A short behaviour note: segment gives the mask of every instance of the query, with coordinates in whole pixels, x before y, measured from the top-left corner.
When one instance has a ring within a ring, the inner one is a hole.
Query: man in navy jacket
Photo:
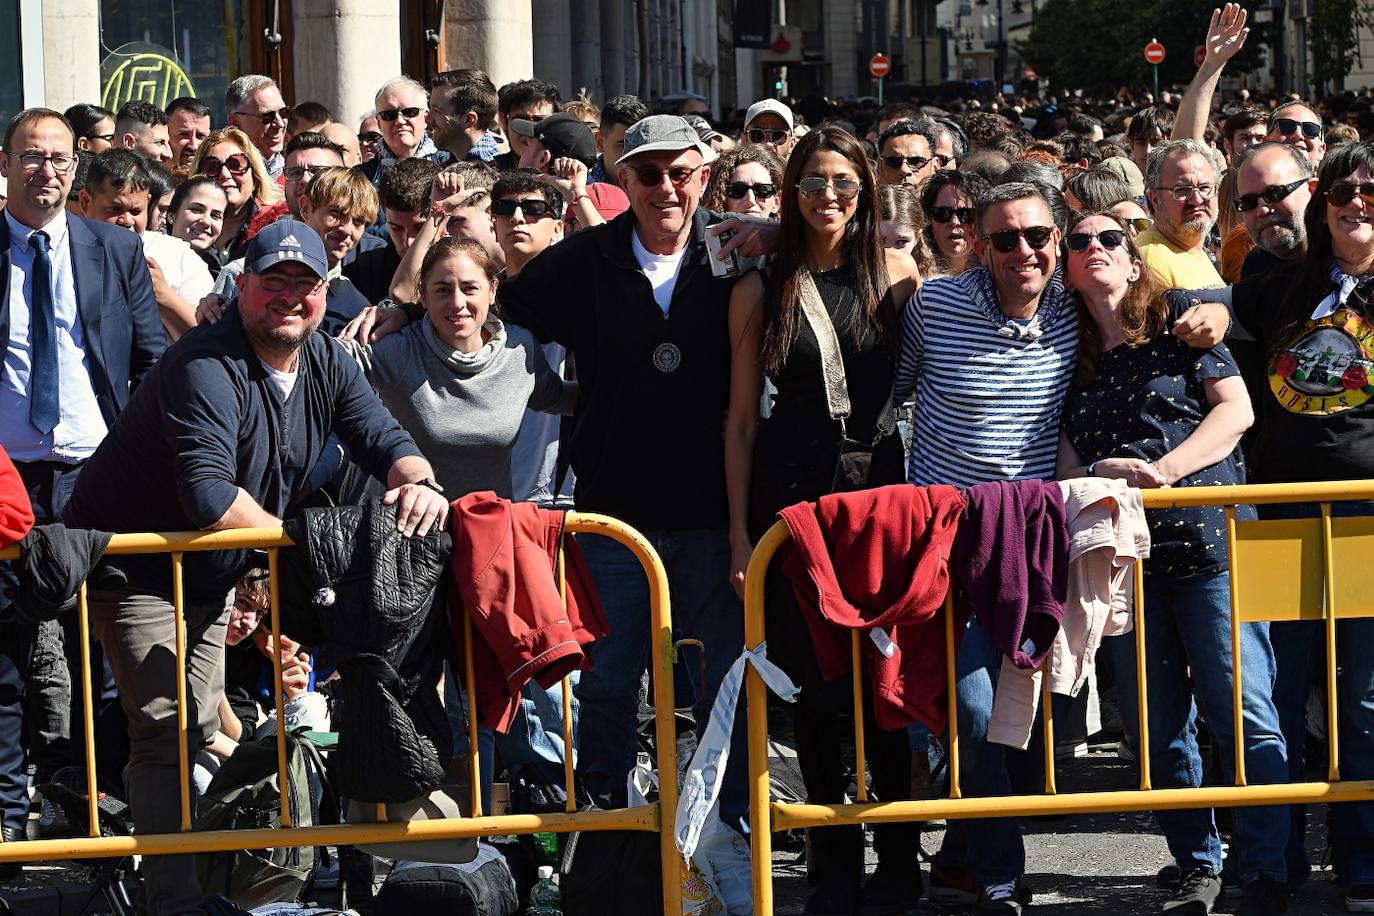
[[[69,214],[63,208],[75,174],[73,130],[60,112],[35,107],[15,115],[5,131],[0,167],[10,192],[0,222],[0,333],[7,345],[0,380],[0,441],[20,471],[40,525],[58,520],[85,460],[93,453],[129,399],[131,390],[161,356],[165,343],[145,257],[136,234]],[[23,839],[28,813],[20,707],[27,678],[35,736],[31,749],[42,779],[68,761],[70,687],[60,627],[57,623],[0,625],[0,802],[5,840]],[[17,865],[0,870],[13,875]]]

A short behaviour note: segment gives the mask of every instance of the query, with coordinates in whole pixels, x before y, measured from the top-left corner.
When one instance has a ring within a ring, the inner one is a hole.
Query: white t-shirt
[[[156,261],[168,283],[181,299],[193,306],[197,305],[205,295],[210,293],[214,285],[214,281],[205,262],[186,241],[160,232],[145,231],[141,237],[146,256]]]
[[[668,312],[677,277],[686,251],[686,247],[670,255],[662,256],[650,253],[642,244],[636,232],[631,232],[633,252],[644,273],[649,280],[653,289],[654,299],[664,314]]]
[[[297,380],[299,369],[288,372],[277,370],[259,358],[261,364],[268,375],[281,394],[284,400],[290,397]]]

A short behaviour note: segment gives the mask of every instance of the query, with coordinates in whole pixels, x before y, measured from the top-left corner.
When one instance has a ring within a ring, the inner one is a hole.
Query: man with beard
[[[171,166],[184,170],[188,169],[200,145],[211,132],[211,110],[205,102],[190,96],[175,99],[167,106],[166,113],[169,120],[168,133],[173,155]]]
[[[1146,192],[1155,216],[1155,224],[1139,235],[1137,243],[1142,259],[1165,288],[1199,289],[1225,286],[1224,282],[1206,253],[1206,241],[1217,216],[1216,190],[1219,176],[1211,151],[1200,140],[1181,139],[1161,143],[1150,152],[1146,170]]]
[[[1241,275],[1242,279],[1267,273],[1293,264],[1300,259],[1306,247],[1304,215],[1317,182],[1313,167],[1301,148],[1295,145],[1267,142],[1243,152],[1236,164],[1236,197],[1234,205],[1255,247],[1246,257]]]
[[[327,258],[321,239],[304,223],[285,218],[264,229],[247,248],[247,271],[239,278],[239,303],[217,325],[187,334],[157,363],[86,466],[63,516],[66,524],[118,532],[206,530],[279,526],[332,432],[340,436],[357,462],[390,487],[383,501],[397,506],[397,527],[405,536],[426,534],[446,517],[447,501],[433,486],[433,470],[408,435],[382,405],[353,360],[331,340],[315,332],[325,310]],[[133,740],[126,778],[136,830],[142,834],[174,833],[180,829],[175,685],[171,665],[177,639],[166,555],[107,557],[125,581],[89,591],[94,627],[114,671]],[[193,755],[214,734],[223,687],[224,639],[235,584],[253,562],[249,550],[190,553],[184,558],[188,744]],[[148,911],[155,914],[203,913],[205,902],[191,855],[145,858]]]

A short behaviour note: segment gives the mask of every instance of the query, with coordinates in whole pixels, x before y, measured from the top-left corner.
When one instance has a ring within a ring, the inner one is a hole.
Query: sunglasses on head
[[[803,197],[812,198],[819,196],[828,187],[833,187],[836,198],[840,200],[850,200],[856,197],[862,188],[859,181],[849,178],[836,178],[832,180],[817,176],[811,176],[800,180],[797,184],[800,193]]]
[[[412,106],[408,107],[378,111],[376,116],[381,120],[389,122],[397,120],[397,118],[403,116],[408,119],[412,119],[418,117],[424,109],[418,107]]]
[[[1282,118],[1273,122],[1274,128],[1282,135],[1291,135],[1300,129],[1303,135],[1309,139],[1315,139],[1322,134],[1322,124],[1315,122],[1299,121],[1294,119]]]
[[[1360,197],[1366,206],[1374,206],[1374,183],[1358,183],[1341,182],[1332,185],[1326,193],[1329,202],[1336,206],[1344,206],[1352,202],[1356,196]]]
[[[1051,227],[1028,227],[1022,230],[1012,229],[1000,230],[983,235],[981,239],[991,244],[998,251],[1002,253],[1010,253],[1016,250],[1019,244],[1019,240],[1024,237],[1028,245],[1035,250],[1042,250],[1051,240],[1055,230]]]
[[[365,144],[372,144],[377,142],[382,139],[382,135],[378,132],[374,131],[367,131],[358,135],[359,142]]]
[[[926,167],[932,159],[919,156],[907,156],[891,155],[882,157],[882,163],[890,170],[900,170],[904,163],[911,168],[912,172],[917,172]]]
[[[215,157],[207,157],[202,160],[200,167],[200,173],[205,176],[212,177],[217,177],[222,170],[227,170],[232,176],[242,176],[250,170],[250,163],[248,157],[243,154],[234,154],[222,160]]]
[[[1071,251],[1080,252],[1086,249],[1095,237],[1104,249],[1113,250],[1122,246],[1125,242],[1125,231],[1118,229],[1111,229],[1095,233],[1080,232],[1070,233],[1067,237],[1066,242],[1068,247]]]
[[[943,224],[956,220],[960,223],[967,225],[973,224],[975,217],[975,209],[971,207],[946,207],[938,206],[931,209],[930,214],[933,221]]]
[[[1239,195],[1233,200],[1233,207],[1238,212],[1247,212],[1255,209],[1261,201],[1270,204],[1275,204],[1291,195],[1298,188],[1307,183],[1308,178],[1301,178],[1285,184],[1267,187],[1262,191],[1254,193]]]
[[[681,187],[702,167],[675,166],[665,170],[653,165],[630,165],[629,169],[635,176],[637,182],[647,187],[656,187],[661,184],[665,173],[674,186]]]
[[[767,143],[775,145],[781,144],[790,136],[790,132],[784,129],[767,129],[753,128],[745,132],[748,139],[751,143],[760,144]]]
[[[756,199],[762,200],[772,198],[777,192],[776,186],[770,183],[752,184],[740,181],[727,183],[725,190],[726,196],[731,199],[742,199],[752,191]]]
[[[491,204],[491,212],[493,216],[512,217],[518,208],[526,220],[537,220],[547,217],[556,217],[557,215],[552,205],[546,200],[535,198],[527,199],[505,199],[493,200]]]

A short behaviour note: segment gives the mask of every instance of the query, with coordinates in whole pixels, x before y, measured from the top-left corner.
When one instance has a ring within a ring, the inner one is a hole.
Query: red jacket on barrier
[[[546,689],[585,663],[584,646],[608,634],[608,626],[580,550],[571,538],[564,544],[567,600],[566,611],[556,582],[557,558],[563,531],[564,513],[502,499],[489,490],[466,495],[451,504],[450,528],[454,540],[449,567],[461,604],[451,600],[450,614],[456,649],[456,675],[464,676],[463,610],[472,618],[474,634],[473,650],[478,723],[505,734],[518,710],[522,688],[533,679]]]
[[[926,488],[898,485],[821,497],[817,502],[793,505],[779,514],[790,530],[793,542],[783,548],[782,571],[790,578],[809,627],[822,675],[831,680],[851,671],[850,630],[861,629],[862,654],[873,683],[875,722],[890,731],[921,721],[937,733],[944,731],[947,715],[945,635],[940,611],[950,582],[948,560],[964,502],[956,487],[941,485]],[[885,631],[890,654],[881,650],[869,632],[876,627]],[[963,621],[956,620],[956,648],[962,633]]]
[[[23,479],[5,451],[0,447],[0,548],[19,542],[33,527],[35,518]]]

